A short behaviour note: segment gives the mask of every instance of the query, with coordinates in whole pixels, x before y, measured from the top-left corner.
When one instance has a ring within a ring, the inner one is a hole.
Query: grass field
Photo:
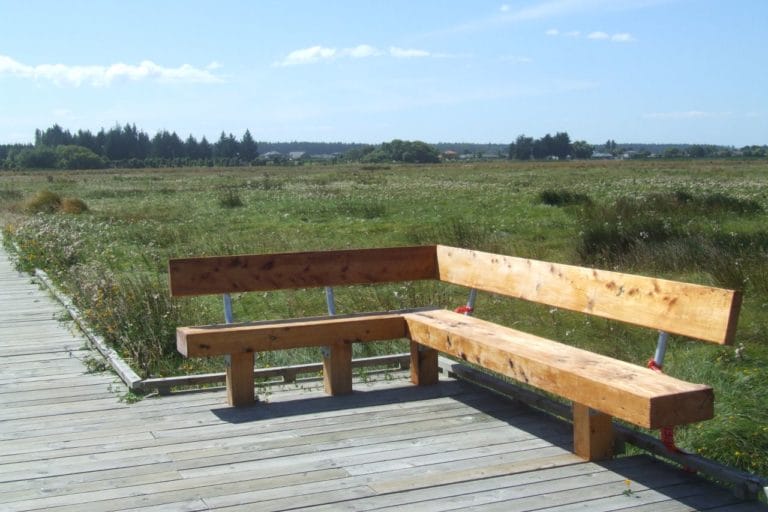
[[[169,257],[439,243],[567,263],[574,263],[745,290],[745,298],[735,347],[719,347],[675,338],[668,354],[664,371],[683,379],[712,385],[716,389],[717,419],[680,430],[680,445],[741,469],[768,475],[768,203],[768,161],[665,161],[442,164],[431,166],[340,166],[88,172],[2,172],[0,207],[6,242],[17,244],[21,269],[43,268],[70,294],[95,328],[145,377],[221,369],[221,361],[186,361],[175,355],[175,326],[222,321],[221,307],[217,298],[169,300],[165,272]],[[476,315],[642,365],[653,355],[656,333],[563,311],[481,294]],[[337,290],[338,312],[391,309],[428,304],[455,308],[466,300],[466,290],[430,283],[410,283],[375,287],[351,287]],[[325,307],[322,289],[235,296],[236,319],[268,319],[323,314]],[[257,364],[270,366],[320,360],[317,352],[308,350],[262,355]],[[402,342],[356,346],[356,356],[403,350]]]

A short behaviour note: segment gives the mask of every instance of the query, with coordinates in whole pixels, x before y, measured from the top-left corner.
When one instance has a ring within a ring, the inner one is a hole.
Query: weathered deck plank
[[[763,505],[739,504],[730,493],[698,478],[643,457],[620,459],[603,464],[585,463],[571,453],[570,428],[545,415],[457,381],[443,380],[438,386],[416,387],[399,378],[355,384],[355,394],[333,398],[323,395],[319,384],[290,385],[261,396],[262,403],[238,410],[222,406],[223,390],[158,397],[130,405],[118,400],[125,389],[111,374],[87,374],[83,364],[85,340],[54,319],[60,310],[24,276],[19,276],[0,252],[0,402],[0,511],[123,511],[286,510],[532,510],[703,510],[766,511]],[[630,479],[632,494],[624,494]]]

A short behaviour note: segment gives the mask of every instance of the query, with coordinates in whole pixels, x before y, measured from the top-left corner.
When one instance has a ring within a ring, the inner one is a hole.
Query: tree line
[[[199,141],[192,134],[183,140],[177,133],[164,130],[157,132],[152,138],[145,132],[130,124],[115,126],[108,130],[102,129],[95,134],[87,130],[78,130],[75,134],[56,124],[49,128],[35,131],[35,141],[33,145],[22,145],[0,146],[0,160],[5,161],[5,167],[32,168],[97,169],[110,166],[132,168],[153,167],[214,166],[230,166],[247,165],[255,162],[258,156],[258,145],[247,129],[240,139],[223,131],[217,141],[209,142],[204,135]]]
[[[560,159],[575,158],[582,159],[591,158],[594,149],[593,146],[584,141],[576,141],[571,143],[570,137],[567,132],[557,132],[554,136],[547,134],[538,140],[523,134],[519,135],[515,141],[510,144],[508,154],[509,159],[525,160],[538,159]]]
[[[93,133],[88,130],[79,130],[74,133],[56,124],[44,130],[36,129],[34,144],[0,145],[0,168],[95,169],[111,167],[133,168],[262,165],[288,162],[287,152],[302,151],[314,155],[324,155],[326,161],[341,161],[371,163],[401,162],[408,163],[435,163],[444,158],[505,158],[517,160],[574,159],[588,159],[596,152],[606,156],[685,158],[768,157],[768,146],[746,146],[740,149],[711,145],[619,144],[609,139],[605,144],[594,146],[582,140],[571,141],[568,132],[557,132],[537,139],[521,134],[508,146],[497,144],[447,143],[428,144],[421,141],[408,141],[397,139],[377,145],[349,143],[277,142],[256,142],[248,129],[239,137],[222,131],[217,141],[209,142],[204,135],[200,140],[190,135],[184,140],[175,132],[160,130],[152,137],[132,124],[119,125]],[[277,151],[285,156],[281,159],[259,157],[260,149],[266,153]]]

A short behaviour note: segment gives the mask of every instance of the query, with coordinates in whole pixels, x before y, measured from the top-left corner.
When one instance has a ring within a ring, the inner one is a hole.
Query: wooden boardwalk
[[[728,491],[645,456],[628,457],[601,464],[585,463],[571,454],[570,428],[547,416],[455,380],[445,380],[436,386],[416,388],[399,376],[356,385],[354,395],[331,398],[314,389],[295,385],[269,393],[268,402],[244,409],[226,408],[224,390],[149,398],[130,406],[118,400],[125,388],[110,374],[87,374],[81,359],[94,353],[84,349],[85,340],[54,318],[62,310],[26,277],[15,272],[0,251],[0,511],[96,511],[311,510],[315,511],[402,510],[431,511],[445,510],[650,511],[655,512],[700,510],[746,512],[768,509],[755,503],[739,503]]]

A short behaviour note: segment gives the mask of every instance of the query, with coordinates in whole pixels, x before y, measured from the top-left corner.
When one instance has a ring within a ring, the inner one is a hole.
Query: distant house
[[[455,160],[459,158],[459,154],[455,151],[451,150],[447,150],[443,152],[442,152],[441,156],[443,160]]]
[[[596,151],[592,153],[591,158],[594,159],[612,160],[614,157],[611,153],[599,152]]]
[[[333,153],[329,154],[317,154],[311,155],[311,159],[323,162],[333,162],[343,157],[343,153]]]
[[[264,162],[274,164],[283,164],[287,160],[286,156],[281,153],[277,151],[270,151],[259,156],[259,158]]]
[[[307,152],[305,151],[293,151],[288,153],[288,158],[292,161],[298,161],[306,159],[309,157]]]

